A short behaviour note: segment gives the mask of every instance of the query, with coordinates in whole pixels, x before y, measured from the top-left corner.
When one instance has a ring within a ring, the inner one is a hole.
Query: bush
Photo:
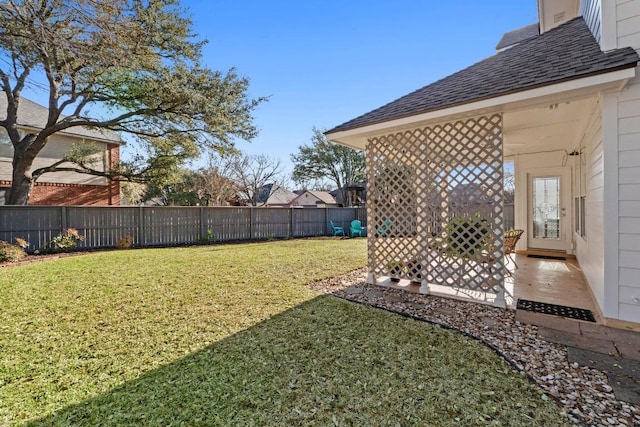
[[[215,238],[211,229],[208,229],[205,236],[204,236],[200,238],[196,241],[196,244],[201,245],[206,245],[215,243]]]
[[[0,262],[8,262],[10,263],[19,261],[26,257],[25,249],[29,244],[25,239],[15,238],[15,245],[5,241],[0,241]]]
[[[68,252],[76,247],[77,243],[84,240],[84,236],[79,235],[77,229],[73,228],[69,228],[64,230],[52,239],[48,246],[48,251],[53,252]]]
[[[133,245],[133,237],[129,235],[126,235],[117,240],[115,247],[119,249],[128,249],[132,247]]]
[[[486,220],[477,214],[471,217],[461,217],[453,220],[451,224],[446,228],[447,238],[447,244],[446,251],[449,255],[458,256],[473,256],[478,252],[480,252],[482,248],[486,243],[490,231],[490,227]]]

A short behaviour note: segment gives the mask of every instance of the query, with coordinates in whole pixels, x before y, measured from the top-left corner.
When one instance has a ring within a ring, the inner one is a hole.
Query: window
[[[5,205],[7,201],[10,188],[0,188],[0,206]]]

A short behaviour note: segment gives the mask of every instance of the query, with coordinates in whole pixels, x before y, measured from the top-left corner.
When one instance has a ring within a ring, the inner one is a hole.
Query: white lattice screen
[[[504,231],[503,210],[503,173],[502,116],[497,114],[413,130],[370,139],[367,146],[367,167],[369,187],[367,210],[369,229],[369,269],[373,277],[382,276],[398,277],[420,283],[427,291],[430,284],[436,284],[499,293],[503,290],[504,269],[502,240]]]

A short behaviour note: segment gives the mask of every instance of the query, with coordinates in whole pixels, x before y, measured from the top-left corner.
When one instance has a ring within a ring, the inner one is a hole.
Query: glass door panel
[[[560,197],[560,177],[533,177],[532,182],[532,205],[533,235],[534,239],[547,239],[560,240],[561,233],[560,224],[560,212],[561,208]]]

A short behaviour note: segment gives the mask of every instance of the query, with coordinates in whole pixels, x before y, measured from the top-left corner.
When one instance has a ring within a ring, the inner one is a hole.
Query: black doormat
[[[544,259],[559,260],[566,260],[566,256],[558,255],[546,255],[532,254],[528,254],[527,257],[534,258]]]
[[[572,319],[595,322],[594,314],[590,310],[540,302],[522,299],[518,299],[517,305],[517,309],[551,315],[554,315]]]

